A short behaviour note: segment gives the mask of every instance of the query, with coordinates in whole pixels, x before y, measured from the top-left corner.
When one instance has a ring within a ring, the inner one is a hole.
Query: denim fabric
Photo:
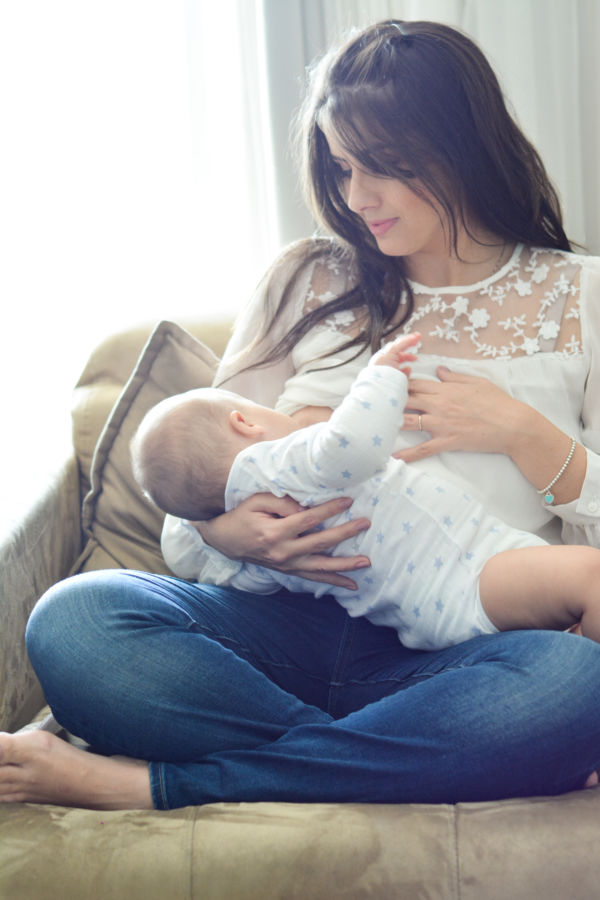
[[[594,694],[600,679],[600,645],[580,637],[557,632],[525,631],[483,636],[435,653],[404,648],[393,631],[350,616],[330,598],[284,592],[263,596],[131,571],[105,571],[76,576],[53,587],[36,605],[26,632],[29,654],[58,722],[102,752],[148,759],[155,807],[168,808],[219,801],[370,802],[451,802],[558,793],[580,787],[600,762],[600,716]]]

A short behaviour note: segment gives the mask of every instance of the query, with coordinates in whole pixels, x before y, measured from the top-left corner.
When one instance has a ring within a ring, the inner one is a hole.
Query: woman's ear
[[[232,410],[229,415],[229,424],[236,433],[244,437],[253,438],[257,438],[264,434],[265,430],[264,426],[251,422],[240,410]]]

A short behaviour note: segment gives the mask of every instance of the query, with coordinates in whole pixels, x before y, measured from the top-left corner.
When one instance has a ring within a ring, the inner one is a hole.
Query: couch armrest
[[[24,642],[25,626],[33,606],[46,589],[67,575],[80,551],[81,543],[79,479],[77,463],[68,442],[60,441],[28,481],[27,490],[3,499],[0,527],[0,693],[0,730],[14,731],[28,722],[44,703],[42,691],[28,659]]]

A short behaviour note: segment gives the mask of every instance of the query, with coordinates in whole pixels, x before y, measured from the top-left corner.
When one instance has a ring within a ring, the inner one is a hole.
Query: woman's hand
[[[428,457],[444,451],[492,452],[513,455],[516,443],[522,438],[523,434],[533,430],[538,414],[532,408],[513,398],[486,378],[456,373],[440,366],[437,373],[440,381],[410,379],[407,409],[419,411],[405,414],[403,429],[412,431],[425,430],[431,437],[415,447],[398,452],[394,456],[408,462]]]
[[[415,447],[398,452],[394,456],[408,463],[446,451],[462,451],[504,453],[510,457],[527,480],[540,492],[545,488],[564,464],[572,439],[532,407],[515,399],[485,378],[452,372],[444,366],[437,370],[439,382],[417,379],[409,381],[408,407],[416,412],[405,415],[403,429],[417,431],[420,425],[431,437]],[[577,443],[571,462],[552,490],[557,505],[567,503],[580,496],[588,459],[583,447]]]
[[[208,544],[230,558],[253,563],[307,579],[356,590],[357,586],[352,579],[339,573],[367,567],[371,564],[366,556],[338,557],[325,555],[326,551],[369,527],[369,520],[361,518],[313,533],[313,529],[332,516],[341,513],[353,504],[350,498],[335,499],[306,510],[290,497],[279,498],[267,493],[260,493],[250,497],[233,510],[211,520],[193,523]]]

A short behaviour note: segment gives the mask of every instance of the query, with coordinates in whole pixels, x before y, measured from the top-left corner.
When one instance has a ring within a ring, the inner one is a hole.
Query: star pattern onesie
[[[349,518],[368,517],[372,525],[367,531],[337,546],[336,555],[363,554],[370,558],[372,567],[351,573],[359,586],[356,592],[247,564],[228,580],[233,587],[255,592],[272,592],[282,585],[290,590],[333,595],[351,616],[365,616],[374,623],[395,628],[402,643],[411,648],[431,649],[442,648],[483,633],[496,632],[481,606],[478,587],[479,575],[487,559],[502,550],[546,543],[535,535],[512,528],[486,512],[482,506],[460,488],[391,457],[407,398],[407,379],[403,373],[389,366],[370,364],[359,375],[352,388],[328,422],[301,429],[282,439],[256,443],[236,455],[226,487],[225,504],[228,511],[254,493],[267,491],[279,496],[290,495],[307,508],[335,497],[349,496],[355,499],[351,510],[322,524],[323,529]]]

